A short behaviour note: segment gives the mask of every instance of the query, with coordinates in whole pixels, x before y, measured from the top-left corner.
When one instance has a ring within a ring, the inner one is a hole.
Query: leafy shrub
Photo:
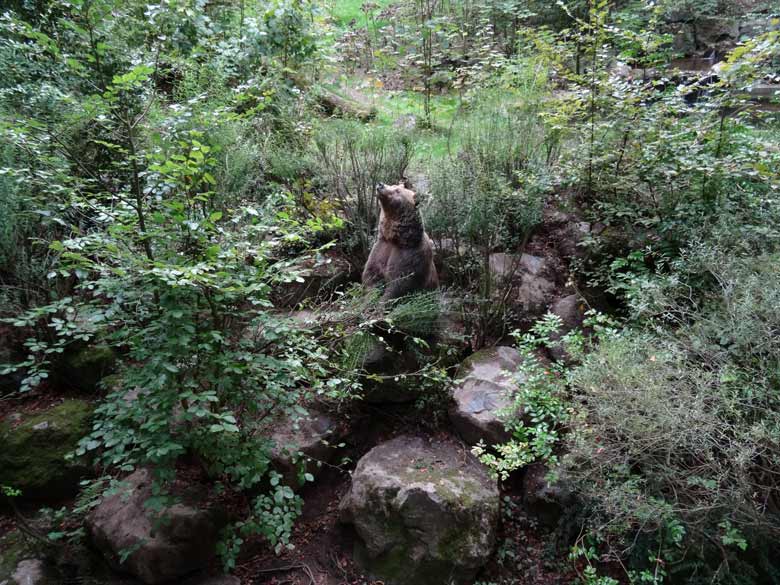
[[[21,208],[22,202],[18,192],[18,187],[12,176],[4,172],[0,177],[0,272],[7,273],[11,270],[16,253],[16,248],[19,244],[21,228]],[[12,160],[2,160],[4,168]]]
[[[431,194],[423,209],[427,232],[451,255],[446,261],[456,281],[469,286],[475,308],[473,313],[479,316],[475,329],[483,332],[501,326],[506,308],[502,291],[497,291],[489,260],[490,254],[498,249],[521,253],[534,227],[541,221],[544,198],[547,190],[545,144],[547,136],[533,106],[522,108],[501,101],[499,93],[477,102],[473,110],[459,125],[460,146],[458,152],[442,161],[432,161],[430,169]]]
[[[316,389],[329,363],[319,343],[271,311],[270,290],[299,278],[286,254],[307,249],[318,222],[299,223],[292,199],[271,187],[255,198],[252,183],[261,177],[259,136],[274,126],[273,87],[247,81],[238,91],[200,94],[197,81],[172,90],[189,96],[185,104],[163,104],[158,93],[175,59],[195,50],[200,37],[206,46],[219,32],[219,25],[203,15],[201,4],[183,14],[149,5],[147,18],[160,28],[143,43],[147,24],[135,18],[145,7],[128,2],[113,13],[107,1],[72,6],[73,14],[48,24],[57,29],[51,37],[7,14],[2,20],[14,43],[0,43],[2,59],[21,51],[50,73],[43,77],[25,76],[20,87],[2,87],[19,94],[2,118],[4,181],[26,186],[23,209],[41,216],[36,255],[52,265],[41,280],[46,295],[9,320],[28,334],[26,360],[11,367],[25,372],[24,390],[41,385],[66,349],[96,340],[114,346],[123,358],[120,373],[97,408],[93,431],[81,441],[78,454],[91,453],[105,472],[116,476],[138,466],[154,467],[160,506],[182,455],[191,454],[213,479],[228,489],[250,494],[250,500],[222,546],[224,561],[230,567],[243,540],[260,533],[277,549],[285,546],[302,501],[270,468],[270,425],[280,417],[297,418],[308,390]],[[26,95],[55,96],[60,107],[24,99]],[[119,30],[119,17],[127,15],[132,31]],[[56,92],[38,92],[56,76]],[[254,114],[263,113],[255,135]],[[291,63],[298,50],[288,46]]]
[[[497,248],[512,249],[522,247],[531,230],[541,219],[543,183],[545,132],[535,115],[535,108],[519,108],[501,101],[500,95],[483,97],[456,130],[461,142],[458,152],[443,162],[435,160],[431,166],[431,196],[424,209],[427,227],[433,238],[450,238],[457,253],[461,244],[480,255]]]
[[[666,311],[657,312],[657,324],[675,322],[676,330],[631,331],[605,336],[572,374],[572,386],[580,402],[581,418],[569,443],[568,468],[591,507],[591,526],[610,558],[628,559],[635,570],[648,570],[647,551],[655,551],[650,564],[662,563],[667,574],[680,573],[692,582],[758,582],[777,569],[765,551],[780,530],[780,484],[774,470],[780,460],[780,404],[778,400],[780,352],[775,332],[780,323],[780,291],[776,256],[730,257],[711,252],[692,254],[687,263],[689,277],[696,278],[704,269],[713,277],[700,296],[680,295],[691,290],[685,276],[661,278],[662,285],[643,289],[649,296],[665,290]]]
[[[560,317],[549,313],[534,325],[530,332],[523,334],[514,331],[523,359],[516,372],[511,372],[516,386],[511,395],[511,405],[501,413],[506,430],[512,435],[507,443],[488,448],[482,443],[473,448],[473,452],[504,481],[511,473],[536,461],[556,463],[562,436],[562,431],[568,420],[569,403],[563,370],[560,366],[544,364],[538,356],[538,348],[558,343],[551,338],[561,327]]]
[[[215,190],[219,195],[219,206],[232,206],[240,202],[261,200],[267,193],[264,182],[264,158],[261,150],[264,145],[257,143],[255,135],[245,122],[234,122],[221,125],[209,133],[209,142],[215,152]]]
[[[413,153],[412,137],[406,132],[378,127],[367,127],[357,122],[347,121],[332,121],[323,125],[315,132],[312,158],[313,172],[322,182],[325,197],[332,198],[337,202],[350,226],[346,244],[351,253],[351,260],[355,266],[362,269],[372,246],[379,215],[379,206],[375,193],[375,186],[380,182],[390,184],[402,181]]]

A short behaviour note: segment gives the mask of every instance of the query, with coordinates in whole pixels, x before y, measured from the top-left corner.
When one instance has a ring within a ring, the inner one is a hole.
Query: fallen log
[[[376,109],[367,107],[355,101],[347,99],[323,87],[319,87],[314,90],[314,95],[319,103],[328,115],[337,116],[352,117],[364,122],[372,121],[376,116]]]
[[[302,90],[310,93],[322,108],[327,115],[343,117],[350,117],[365,122],[371,121],[375,118],[377,113],[375,108],[369,107],[340,95],[335,92],[324,87],[322,85],[312,86],[304,79],[298,75],[294,75],[291,80]]]

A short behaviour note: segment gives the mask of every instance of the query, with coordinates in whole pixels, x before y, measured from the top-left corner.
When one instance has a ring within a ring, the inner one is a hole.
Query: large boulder
[[[274,444],[272,451],[272,463],[283,475],[287,485],[298,485],[300,471],[314,474],[320,462],[328,462],[335,453],[335,442],[337,442],[337,422],[327,414],[310,408],[307,414],[296,418],[288,417],[275,421],[273,433],[271,437]]]
[[[154,585],[176,579],[207,566],[215,555],[219,531],[224,523],[224,515],[215,509],[204,506],[204,495],[193,492],[182,496],[184,501],[166,508],[156,517],[143,504],[152,497],[152,473],[145,469],[139,469],[125,479],[117,492],[104,498],[87,517],[86,525],[93,542],[113,568],[130,573],[148,585]],[[121,554],[132,551],[122,563]]]
[[[575,495],[570,481],[560,470],[553,473],[544,463],[536,462],[526,467],[523,478],[522,491],[524,505],[528,511],[543,523],[549,526],[555,526],[559,520],[575,502]]]
[[[117,359],[115,352],[110,346],[104,345],[82,347],[66,355],[56,373],[59,383],[64,387],[84,393],[94,393],[100,381],[115,370]]]
[[[527,317],[531,318],[543,315],[556,290],[554,270],[548,261],[544,258],[528,254],[517,255],[502,253],[490,254],[489,263],[492,275],[501,288],[510,286],[517,291],[513,296],[515,306]]]
[[[292,307],[308,299],[321,299],[331,293],[340,286],[348,282],[351,270],[351,266],[347,260],[335,254],[327,254],[316,257],[310,257],[293,261],[289,271],[297,274],[295,281],[276,288],[273,293],[273,299],[276,306]]]
[[[80,400],[66,400],[34,415],[19,414],[10,416],[0,424],[0,483],[21,490],[23,498],[56,500],[73,495],[78,490],[78,482],[89,471],[84,465],[68,461],[64,458],[76,448],[79,440],[89,432],[93,408],[88,402]]]
[[[469,357],[459,367],[452,395],[454,403],[449,412],[452,424],[466,442],[473,445],[483,440],[489,445],[506,442],[510,437],[504,427],[502,414],[513,404],[512,396],[516,388],[516,382],[512,375],[522,362],[522,356],[515,348],[499,346],[482,350]]]
[[[471,583],[478,570],[487,562],[493,551],[499,514],[499,494],[495,480],[466,448],[449,440],[430,441],[419,437],[402,436],[373,448],[359,461],[353,474],[351,487],[341,505],[344,520],[354,525],[359,541],[356,547],[356,558],[369,573],[391,585],[443,585]]]

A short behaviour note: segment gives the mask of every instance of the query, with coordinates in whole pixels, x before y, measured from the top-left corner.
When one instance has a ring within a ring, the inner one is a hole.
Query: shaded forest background
[[[759,1],[451,0],[319,4],[307,1],[23,1],[3,3],[0,28],[0,401],[4,445],[0,446],[0,480],[7,508],[0,532],[58,550],[84,543],[83,520],[105,491],[134,468],[154,471],[153,512],[171,506],[182,483],[200,483],[229,511],[218,545],[219,565],[244,577],[256,555],[290,554],[308,494],[316,494],[316,472],[332,467],[345,478],[364,448],[360,433],[345,431],[330,464],[293,456],[293,473],[278,466],[274,429],[316,407],[352,429],[373,403],[364,399],[382,379],[365,360],[376,338],[401,338],[417,361],[414,370],[390,373],[401,391],[415,390],[407,406],[387,408],[390,427],[434,434],[449,430],[450,392],[460,360],[487,346],[513,344],[525,356],[504,425],[511,439],[499,445],[476,445],[475,452],[502,482],[504,535],[484,583],[532,583],[526,532],[537,535],[548,566],[539,578],[599,585],[618,583],[774,583],[780,580],[777,543],[780,530],[780,142],[776,115],[779,84],[778,5]],[[444,290],[383,307],[357,284],[379,220],[373,185],[407,180],[414,185],[427,231],[434,241]],[[540,463],[578,497],[549,528],[530,527],[513,502],[525,468]],[[29,429],[56,415],[65,433],[38,443]],[[524,287],[530,256],[546,260],[545,282]],[[548,312],[554,301],[575,294],[579,319]]]

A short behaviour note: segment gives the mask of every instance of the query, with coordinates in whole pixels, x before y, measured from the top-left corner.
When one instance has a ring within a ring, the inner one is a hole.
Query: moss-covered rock
[[[90,394],[95,391],[99,382],[114,371],[117,359],[116,355],[113,349],[107,345],[86,346],[69,354],[65,357],[59,371],[59,383],[67,388]]]
[[[55,500],[75,493],[79,480],[85,473],[85,467],[65,460],[65,455],[74,450],[80,438],[87,434],[93,409],[88,402],[80,400],[67,400],[46,410],[27,417],[22,416],[22,422],[15,426],[8,419],[0,424],[0,484],[9,485],[22,491],[22,497],[27,498]]]
[[[20,561],[32,554],[31,547],[21,532],[14,530],[0,537],[0,584],[7,580],[10,584],[11,577]]]
[[[351,489],[342,503],[343,520],[353,524],[359,537],[356,558],[371,574],[391,585],[437,585],[470,583],[480,567],[486,563],[493,551],[499,512],[499,494],[496,483],[485,469],[462,445],[450,440],[431,441],[417,437],[402,436],[374,448],[360,460],[353,475]]]

